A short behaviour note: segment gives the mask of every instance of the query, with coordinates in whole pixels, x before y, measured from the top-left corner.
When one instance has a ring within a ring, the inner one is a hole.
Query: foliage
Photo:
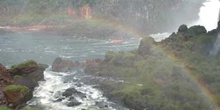
[[[37,108],[26,107],[21,109],[19,110],[39,110],[41,109]]]
[[[22,63],[11,66],[11,69],[21,68],[26,67],[33,66],[37,66],[37,63],[35,61],[31,60],[27,60],[23,62]]]
[[[219,79],[220,74],[219,73],[220,69],[218,65],[220,64],[220,55],[210,56],[209,52],[213,46],[214,41],[216,38],[216,34],[207,33],[203,26],[195,26],[188,28],[183,25],[179,32],[173,34],[168,38],[159,43],[154,43],[151,48],[150,54],[144,56],[140,54],[144,49],[135,50],[126,52],[106,52],[105,62],[93,71],[94,75],[106,77],[110,77],[117,80],[118,79],[123,80],[123,83],[117,83],[113,81],[112,82],[102,81],[100,83],[107,86],[111,85],[114,89],[110,91],[111,97],[117,97],[116,100],[121,100],[124,104],[130,108],[140,110],[144,109],[155,110],[204,110],[211,109],[208,107],[213,106],[213,102],[212,102],[204,95],[199,83],[205,83],[216,98],[218,105],[220,101],[218,97],[219,97],[220,86],[219,82],[220,78]],[[144,43],[149,43],[147,42],[141,42]]]
[[[134,27],[144,33],[151,33],[162,32],[166,31],[171,27],[176,27],[180,22],[190,22],[198,17],[197,13],[198,13],[200,8],[205,0],[194,0],[193,2],[189,0],[166,0],[162,1],[156,0],[142,0],[134,1],[136,0],[131,1],[123,0],[42,0],[38,1],[34,0],[0,0],[0,24],[8,25],[8,24],[21,26],[25,25],[44,24],[42,23],[53,22],[49,24],[65,23],[61,21],[76,20],[72,17],[68,16],[66,11],[69,6],[74,9],[75,14],[80,13],[80,7],[87,5],[92,8],[92,14],[94,18],[106,18],[110,20],[114,20],[119,21],[131,27]],[[60,16],[62,16],[66,19],[61,19]],[[49,19],[55,19],[54,21]]]
[[[5,86],[3,89],[4,92],[11,91],[15,91],[16,90],[21,91],[19,92],[25,95],[29,90],[28,87],[21,85],[7,85],[9,86]]]
[[[11,110],[11,109],[5,106],[0,106],[0,110]]]

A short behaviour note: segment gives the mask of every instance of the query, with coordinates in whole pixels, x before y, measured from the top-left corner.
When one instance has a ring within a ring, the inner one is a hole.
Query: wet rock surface
[[[0,105],[4,105],[8,106],[12,108],[16,108],[17,109],[23,107],[27,101],[29,101],[33,96],[33,92],[34,88],[39,84],[37,82],[42,80],[45,78],[44,77],[43,73],[47,66],[40,64],[38,64],[34,61],[31,60],[23,62],[21,64],[15,65],[11,67],[13,68],[7,69],[2,65],[0,63]]]

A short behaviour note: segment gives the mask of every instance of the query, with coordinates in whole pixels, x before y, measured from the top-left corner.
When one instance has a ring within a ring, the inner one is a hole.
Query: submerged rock
[[[72,96],[67,104],[68,107],[78,106],[78,105],[82,104],[82,103],[78,101],[73,97]]]
[[[65,90],[63,94],[62,95],[62,96],[69,97],[74,96],[72,95],[78,96],[84,98],[87,96],[81,92],[78,91],[74,88],[70,88],[66,90]]]
[[[81,64],[77,61],[74,62],[70,60],[65,60],[58,57],[58,58],[55,59],[52,65],[52,71],[57,72],[67,72],[73,70],[75,68],[79,67]]]

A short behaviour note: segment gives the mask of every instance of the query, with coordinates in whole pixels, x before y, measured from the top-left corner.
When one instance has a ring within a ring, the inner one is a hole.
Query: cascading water
[[[208,30],[207,31],[213,30],[211,29],[215,29],[217,28],[217,24],[220,19],[220,0],[207,0],[203,5],[205,6],[201,7],[199,15],[199,20],[194,24],[199,25],[206,26],[204,27]],[[210,55],[214,55],[218,54],[218,53],[220,49],[220,32],[219,32],[216,40],[212,50],[210,51]]]
[[[211,53],[209,54],[214,56],[218,54],[220,49],[220,32],[219,32],[216,40],[213,48],[210,52]]]
[[[196,25],[200,25],[205,26],[205,28],[209,31],[216,28],[217,27],[217,23],[219,18],[220,2],[219,0],[207,0],[200,9],[199,18],[199,20],[195,23],[192,24]]]
[[[204,2],[202,7],[200,9],[199,16],[199,20],[193,23],[187,25],[191,26],[196,25],[200,25],[204,26],[207,30],[208,31],[213,30],[211,29],[216,29],[217,27],[217,23],[220,16],[219,14],[220,6],[220,0],[206,0],[206,2]],[[156,41],[160,41],[168,37],[169,37],[170,33],[159,33],[157,34],[153,34],[149,36],[152,36]]]

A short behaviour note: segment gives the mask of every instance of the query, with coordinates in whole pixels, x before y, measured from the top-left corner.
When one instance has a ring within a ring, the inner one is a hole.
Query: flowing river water
[[[109,40],[102,40],[90,39],[81,37],[67,36],[57,36],[47,35],[39,33],[34,32],[14,32],[0,36],[0,55],[1,57],[0,62],[7,66],[12,65],[18,63],[27,59],[32,59],[45,64],[51,65],[53,61],[56,57],[66,58],[83,62],[87,59],[96,58],[104,58],[105,52],[109,50],[116,51],[124,51],[133,49],[137,48],[139,43],[139,39],[135,38],[131,38],[119,43],[113,43]],[[93,87],[95,85],[86,85],[82,83],[79,79],[86,76],[83,72],[83,68],[79,68],[72,72],[66,73],[51,72],[49,67],[44,73],[45,81],[39,82],[39,85],[34,92],[34,97],[28,104],[31,106],[35,106],[40,107],[46,110],[80,110],[84,108],[94,109],[109,110],[127,110],[121,106],[108,101],[108,99],[104,97],[102,92],[98,90]],[[73,88],[78,91],[70,96],[66,97],[62,95],[65,91],[65,89]],[[72,97],[82,104],[75,106],[71,105]]]
[[[85,61],[86,59],[97,58],[104,58],[105,52],[109,50],[116,51],[124,51],[134,49],[138,47],[139,43],[139,39],[134,37],[122,42],[118,43],[113,43],[109,40],[102,40],[90,39],[77,36],[62,36],[46,35],[41,33],[31,32],[14,32],[12,33],[8,33],[4,35],[0,35],[0,62],[5,65],[9,66],[18,63],[27,59],[32,59],[38,62],[46,64],[51,65],[54,59],[58,57],[72,59],[70,60]],[[39,82],[39,87],[36,88],[34,92],[34,98],[27,103],[31,106],[35,106],[40,107],[46,110],[75,110],[88,109],[101,110],[127,110],[127,108],[109,101],[106,97],[103,96],[103,93],[94,87],[96,85],[87,85],[83,83],[80,79],[87,76],[84,73],[82,68],[79,68],[72,72],[66,73],[51,72],[49,67],[44,73],[45,77],[45,81]],[[205,26],[208,30],[216,28],[216,23],[218,15],[214,15],[218,13],[220,5],[220,1],[216,0],[208,0],[201,9],[201,12],[199,13],[200,19],[194,24],[200,24]],[[65,97],[62,95],[66,90],[74,87],[74,90],[79,91],[67,97]],[[75,106],[71,106],[71,101],[73,98],[82,104]],[[161,36],[155,35],[157,41],[163,39],[163,35],[161,38],[157,38]]]

